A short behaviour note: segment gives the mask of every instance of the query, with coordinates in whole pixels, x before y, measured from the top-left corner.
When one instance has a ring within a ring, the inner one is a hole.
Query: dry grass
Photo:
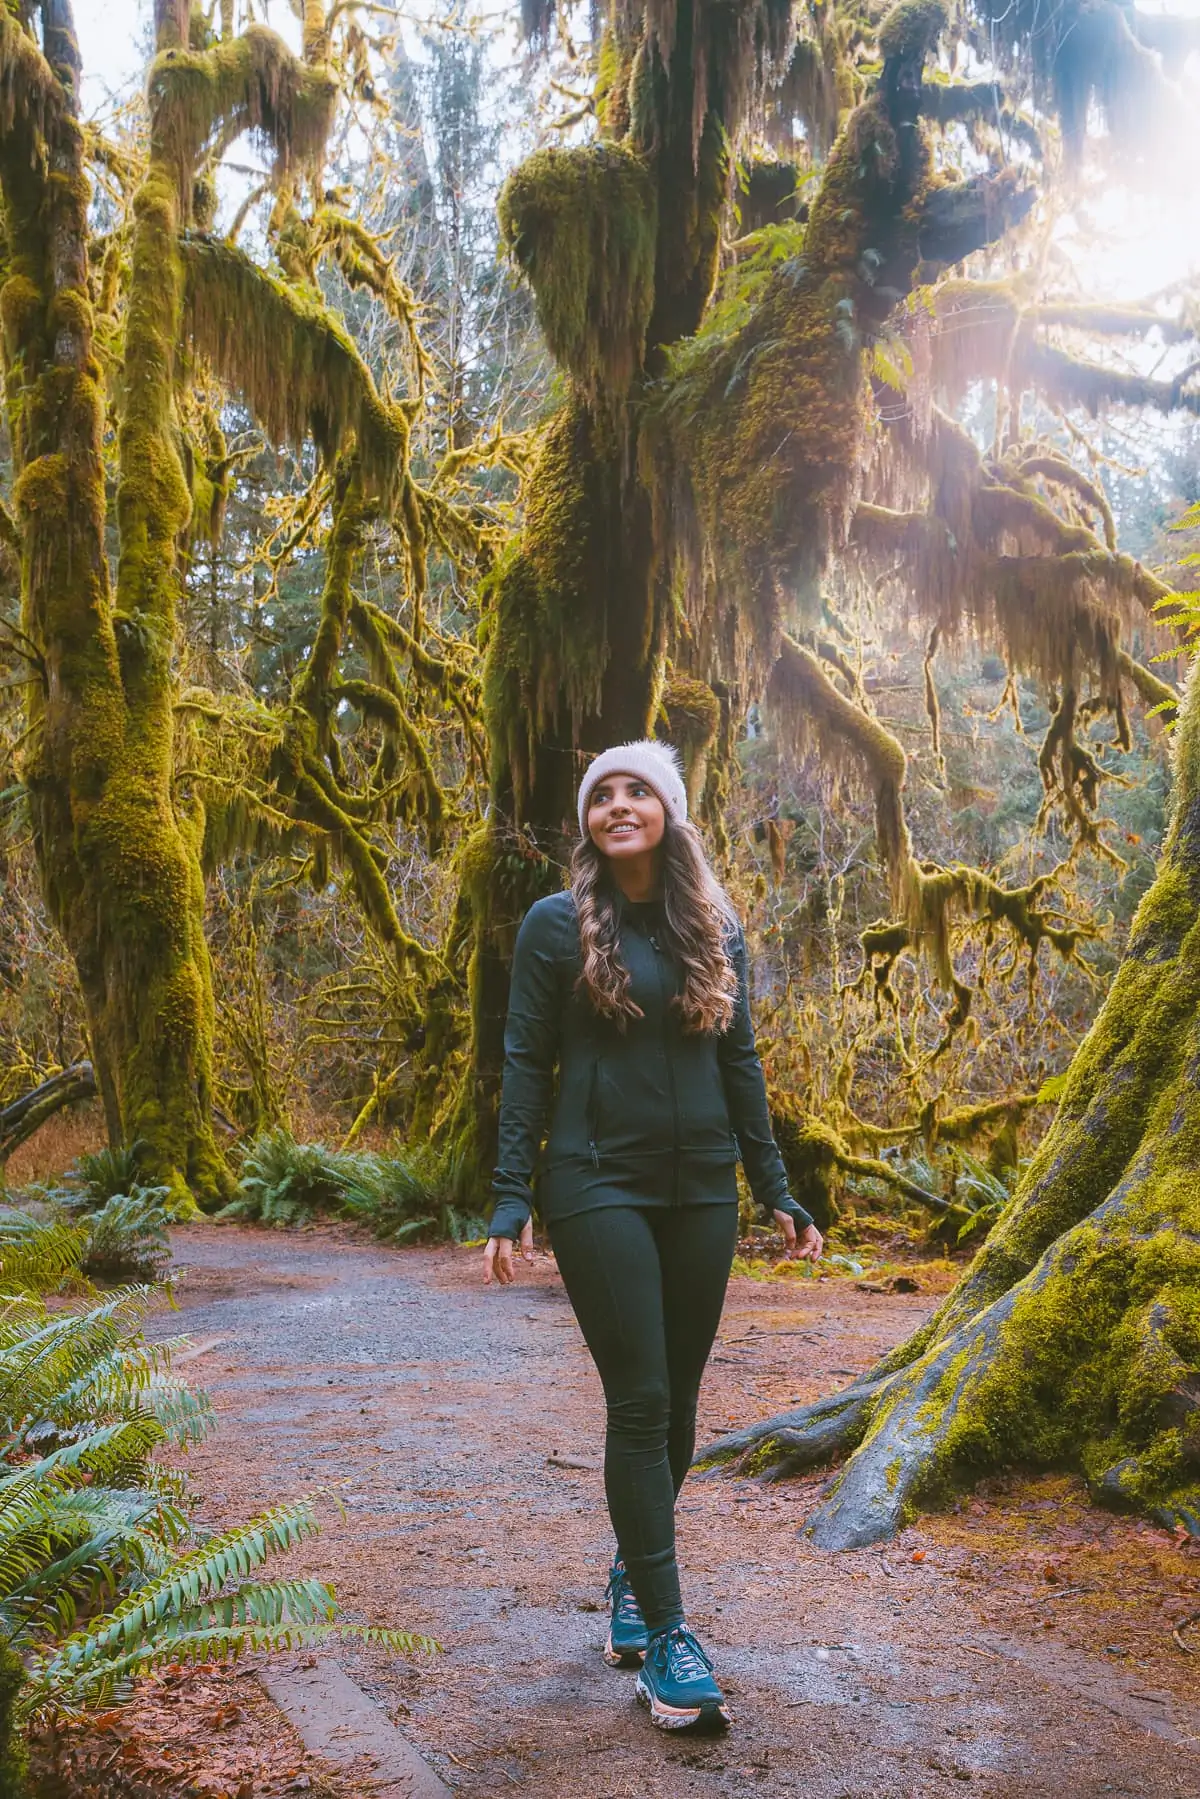
[[[5,1184],[13,1190],[35,1182],[48,1183],[58,1180],[81,1153],[95,1151],[105,1146],[107,1137],[102,1106],[97,1099],[68,1109],[52,1116],[36,1134],[13,1153],[3,1170]]]

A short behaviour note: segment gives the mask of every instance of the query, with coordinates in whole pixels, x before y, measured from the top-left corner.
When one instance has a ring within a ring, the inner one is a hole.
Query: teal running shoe
[[[681,1624],[651,1636],[643,1666],[637,1677],[637,1699],[649,1708],[652,1722],[660,1729],[724,1730],[732,1721],[721,1690],[713,1677],[713,1664],[692,1632]]]
[[[611,1610],[609,1635],[603,1652],[605,1661],[612,1667],[639,1667],[645,1655],[649,1639],[642,1613],[622,1561],[618,1558],[612,1563],[607,1591]]]

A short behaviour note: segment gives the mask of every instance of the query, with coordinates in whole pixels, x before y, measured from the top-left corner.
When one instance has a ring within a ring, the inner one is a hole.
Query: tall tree
[[[456,551],[479,542],[476,525],[454,502],[457,465],[416,484],[408,456],[425,367],[409,294],[372,235],[327,198],[316,176],[339,92],[329,62],[338,10],[307,0],[300,56],[257,24],[237,35],[229,7],[217,38],[178,0],[157,5],[146,152],[127,154],[84,133],[78,114],[79,58],[69,0],[0,13],[3,374],[16,475],[11,533],[20,554],[23,646],[29,662],[25,773],[46,900],[78,968],[99,1086],[114,1141],[142,1142],[150,1173],[171,1185],[180,1207],[221,1196],[229,1180],[212,1132],[212,991],[203,927],[203,862],[248,842],[301,841],[319,882],[331,856],[344,870],[379,938],[400,967],[427,955],[400,923],[382,873],[388,854],[377,833],[400,815],[440,828],[443,796],[399,670],[410,663],[427,689],[454,700],[470,676],[426,650],[419,606],[429,545]],[[252,698],[182,690],[177,650],[182,553],[190,543],[218,540],[237,454],[229,452],[211,385],[236,396],[269,441],[317,452],[294,543],[325,535],[325,577],[317,629],[285,703],[265,716]],[[225,236],[215,233],[216,171],[231,144],[250,131],[270,148],[268,261],[258,263],[237,246],[244,207]],[[389,314],[408,353],[411,392],[399,401],[383,390],[321,291],[317,272],[325,260]],[[413,596],[409,630],[368,604],[353,579],[373,533],[390,544]],[[129,196],[128,218],[95,240],[89,230],[88,158],[101,162]],[[348,708],[373,731],[373,751],[349,769],[335,721]],[[108,506],[103,440],[111,418],[118,438],[115,507]],[[114,525],[117,550],[115,592],[106,551]]]
[[[972,10],[964,23],[993,63],[982,82],[930,77],[948,17],[939,0],[904,0],[877,23],[854,5],[815,9],[794,45],[789,12],[700,2],[611,12],[597,66],[598,142],[574,151],[541,151],[513,175],[501,203],[508,243],[532,284],[549,346],[567,373],[570,398],[549,429],[529,490],[524,534],[497,576],[486,688],[492,744],[493,859],[477,936],[476,1098],[487,1100],[496,1065],[505,942],[533,886],[552,880],[580,752],[653,725],[674,671],[765,697],[781,734],[868,781],[896,911],[863,939],[881,994],[899,953],[928,953],[952,999],[948,1030],[965,1022],[973,997],[953,963],[954,920],[966,917],[1071,958],[1085,926],[1058,915],[1045,877],[1011,889],[978,869],[930,864],[914,847],[903,803],[908,761],[839,656],[827,574],[897,584],[930,628],[928,657],[966,627],[995,636],[1013,673],[1036,674],[1053,697],[1040,763],[1047,817],[1056,811],[1080,846],[1103,849],[1095,814],[1104,770],[1084,738],[1084,722],[1106,716],[1126,742],[1130,694],[1174,711],[1176,691],[1128,653],[1121,618],[1170,598],[1164,584],[1118,549],[1109,504],[1093,475],[1023,425],[1022,396],[1032,388],[1063,412],[1112,404],[1196,411],[1189,321],[1156,309],[1031,300],[1027,283],[951,276],[954,265],[1013,231],[1035,206],[1044,142],[1058,133],[1075,168],[1097,111],[1131,153],[1150,106],[1167,113],[1176,100],[1157,51],[1189,30],[1108,4]],[[884,1533],[939,1481],[1008,1456],[1082,1455],[1102,1490],[1191,1518],[1197,1376],[1195,1160],[1195,716],[1180,726],[1180,810],[1160,880],[1146,901],[1115,991],[1073,1071],[1059,1122],[977,1266],[933,1325],[843,1403],[736,1438],[724,1449],[797,1467],[869,1434],[814,1528],[830,1544]],[[733,250],[734,266],[713,303],[721,230],[731,202],[729,147],[743,148],[756,106],[775,115],[776,138],[816,159],[812,201],[802,205],[788,157],[745,170],[745,213],[768,229]],[[1154,333],[1185,348],[1174,378],[1137,374],[1075,348],[1081,335],[1136,341]],[[998,390],[994,439],[986,452],[936,401],[983,377]],[[968,122],[988,171],[957,180],[933,152]],[[1001,89],[997,55],[1031,98],[1027,114]]]

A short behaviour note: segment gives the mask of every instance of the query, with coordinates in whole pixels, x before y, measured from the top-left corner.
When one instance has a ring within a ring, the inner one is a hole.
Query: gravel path
[[[543,1799],[648,1799],[784,1793],[815,1799],[929,1799],[953,1793],[1194,1798],[1200,1788],[1200,1662],[1179,1652],[1156,1614],[1164,1594],[1200,1589],[1200,1566],[1160,1531],[1088,1519],[1064,1537],[1068,1507],[1053,1488],[1026,1488],[987,1508],[988,1526],[966,1531],[962,1515],[924,1524],[884,1550],[822,1556],[796,1534],[814,1486],[693,1479],[680,1500],[680,1539],[689,1614],[713,1653],[737,1720],[726,1739],[661,1738],[633,1702],[633,1680],[601,1662],[603,1588],[610,1549],[598,1465],[602,1418],[599,1389],[550,1257],[507,1292],[479,1288],[476,1251],[381,1249],[334,1228],[291,1234],[197,1225],[174,1234],[181,1313],[154,1320],[160,1336],[184,1329],[204,1350],[187,1372],[213,1396],[221,1427],[190,1459],[212,1523],[315,1486],[336,1486],[345,1508],[296,1562],[333,1580],[348,1617],[431,1632],[444,1653],[414,1662],[342,1647],[336,1659],[396,1720],[450,1785],[467,1796],[526,1790]],[[840,1386],[928,1312],[930,1297],[860,1294],[846,1281],[776,1284],[734,1281],[701,1405],[701,1434]],[[1074,1546],[1087,1568],[1118,1554],[1128,1589],[1105,1610],[1105,1582],[1087,1593],[1053,1575],[1062,1595],[1013,1572]]]

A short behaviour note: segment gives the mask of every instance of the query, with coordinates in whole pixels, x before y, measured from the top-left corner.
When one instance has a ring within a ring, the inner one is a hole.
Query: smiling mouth
[[[607,834],[633,834],[640,828],[637,824],[630,822],[624,822],[607,827]]]

